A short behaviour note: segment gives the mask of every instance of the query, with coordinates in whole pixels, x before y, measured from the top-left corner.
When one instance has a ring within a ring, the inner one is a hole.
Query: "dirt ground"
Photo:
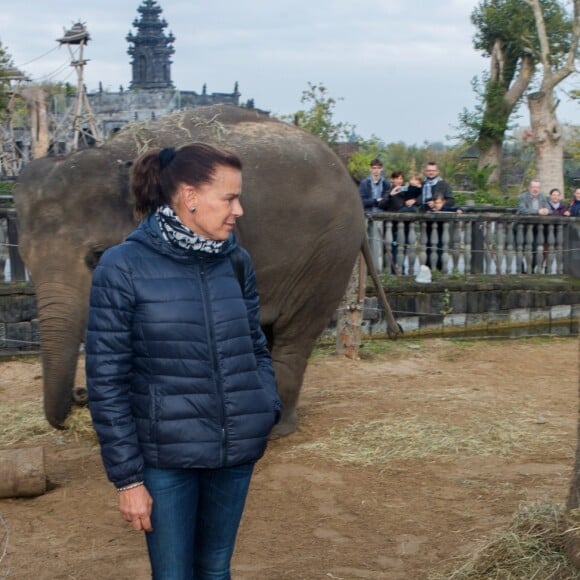
[[[577,338],[538,338],[507,341],[468,342],[437,339],[366,344],[357,362],[327,354],[314,356],[307,372],[300,405],[301,427],[293,436],[272,442],[253,479],[233,564],[233,580],[419,579],[446,568],[452,559],[471,552],[475,543],[508,526],[518,506],[539,501],[562,504],[567,494],[576,441],[579,375],[579,342]],[[98,449],[88,441],[77,441],[58,431],[14,446],[43,445],[50,491],[34,499],[5,499],[0,501],[0,579],[144,579],[150,577],[143,536],[130,530],[116,512],[116,495],[104,476]],[[36,357],[0,360],[0,402],[41,402],[41,365]]]

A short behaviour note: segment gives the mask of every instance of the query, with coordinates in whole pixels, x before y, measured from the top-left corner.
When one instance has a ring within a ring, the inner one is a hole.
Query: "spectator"
[[[404,173],[400,170],[396,170],[391,173],[391,188],[389,193],[379,201],[378,206],[382,211],[396,212],[404,207],[405,199],[405,193],[407,189],[404,185]],[[390,269],[393,274],[398,274],[398,270],[396,265],[398,249],[398,221],[392,221],[392,230],[393,240],[391,249],[386,248],[386,252],[390,263]],[[408,224],[406,224],[408,231]]]
[[[563,215],[568,216],[576,217],[580,217],[580,188],[577,188],[573,194],[573,198]]]
[[[405,194],[407,189],[404,185],[404,173],[400,170],[396,170],[391,173],[390,187],[391,186],[389,193],[380,200],[377,206],[384,211],[389,211],[393,212],[398,211],[404,206],[405,200]]]
[[[540,192],[541,182],[535,179],[530,181],[528,190],[520,194],[518,198],[518,203],[517,214],[522,215],[549,215],[550,211],[548,201],[545,195]]]
[[[425,178],[422,185],[421,210],[426,211],[432,208],[433,202],[433,198],[438,194],[442,194],[446,200],[447,205],[454,206],[454,201],[453,194],[450,186],[445,180],[440,177],[437,162],[431,161],[426,164],[424,170]]]
[[[449,204],[449,200],[445,198],[443,194],[437,193],[433,199],[433,203],[431,208],[429,211],[434,213],[438,212],[459,213],[463,213],[463,210],[459,207],[454,206]]]
[[[557,216],[561,216],[565,215],[566,207],[562,200],[562,194],[558,188],[553,188],[549,193],[548,205],[549,207],[549,215]]]
[[[379,211],[379,202],[387,198],[391,187],[389,181],[384,178],[382,174],[383,170],[383,165],[380,159],[374,158],[370,164],[371,174],[360,182],[359,190],[364,209],[366,211]]]
[[[426,265],[431,269],[431,255],[434,245],[432,240],[435,230],[437,233],[437,241],[436,245],[437,255],[436,268],[442,271],[443,239],[444,222],[440,221],[434,222],[428,220],[426,224],[427,242],[426,250],[427,258]],[[462,214],[463,210],[450,204],[449,199],[444,196],[443,192],[438,192],[432,199],[432,207],[425,213],[455,213]]]
[[[422,188],[422,177],[419,173],[415,173],[410,177],[405,196],[405,200],[404,207],[399,211],[406,212],[414,212],[418,211],[421,202]]]
[[[528,190],[520,194],[518,198],[518,207],[516,213],[520,215],[533,215],[546,216],[550,214],[550,210],[548,200],[544,194],[540,192],[541,182],[536,179],[532,179],[529,184]],[[525,253],[531,250],[532,256],[531,267],[528,273],[534,273],[538,264],[538,228],[539,224],[534,224],[526,227],[532,227],[532,240],[531,249],[527,244],[523,244]],[[522,273],[526,273],[530,264],[527,264],[525,258],[522,264]]]

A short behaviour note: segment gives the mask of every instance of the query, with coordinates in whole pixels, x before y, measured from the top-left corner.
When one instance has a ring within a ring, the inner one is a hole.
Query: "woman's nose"
[[[239,217],[243,216],[244,213],[243,208],[239,199],[235,199],[233,203],[232,212],[234,216]]]

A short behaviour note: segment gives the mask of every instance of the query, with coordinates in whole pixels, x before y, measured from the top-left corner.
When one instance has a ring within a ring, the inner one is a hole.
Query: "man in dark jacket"
[[[422,211],[427,211],[433,208],[433,201],[436,195],[442,195],[445,199],[445,205],[450,206],[454,206],[454,197],[450,186],[445,180],[440,177],[437,162],[431,161],[426,164],[424,170],[425,178],[423,182],[422,190],[421,207]]]
[[[359,191],[363,205],[365,211],[378,211],[380,202],[384,199],[387,199],[391,188],[390,182],[382,175],[383,169],[383,165],[380,159],[374,158],[370,164],[371,174],[366,178],[362,180],[359,187]]]

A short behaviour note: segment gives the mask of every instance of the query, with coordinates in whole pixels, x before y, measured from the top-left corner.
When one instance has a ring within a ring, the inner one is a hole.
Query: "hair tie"
[[[166,168],[176,155],[176,150],[172,147],[167,147],[162,149],[161,149],[158,155],[160,170],[162,170]]]

